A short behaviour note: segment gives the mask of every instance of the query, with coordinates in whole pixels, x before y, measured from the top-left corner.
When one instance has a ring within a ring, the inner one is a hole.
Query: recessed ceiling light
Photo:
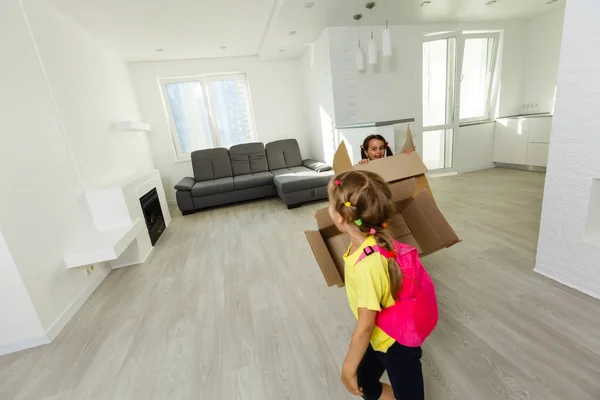
[[[157,47],[156,52],[164,52],[164,49],[162,48],[158,48]]]
[[[423,6],[426,6],[430,4],[432,2],[427,0],[425,1],[424,1],[419,5]]]
[[[316,3],[308,2],[306,3],[305,4],[305,8],[312,8],[315,4]]]
[[[491,0],[487,2],[486,5],[489,5],[487,6],[495,4],[497,1],[498,0]]]
[[[221,48],[219,49],[223,50],[227,49],[227,46],[223,46],[225,45],[219,47]]]
[[[296,35],[297,31],[293,30],[291,31],[290,32],[289,30],[288,35]]]

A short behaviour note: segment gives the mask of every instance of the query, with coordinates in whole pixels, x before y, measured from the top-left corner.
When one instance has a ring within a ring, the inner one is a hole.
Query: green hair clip
[[[360,227],[363,223],[361,219],[358,219],[354,221],[356,225]]]

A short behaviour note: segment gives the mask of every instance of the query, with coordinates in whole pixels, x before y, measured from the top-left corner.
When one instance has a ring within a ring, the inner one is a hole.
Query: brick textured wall
[[[586,222],[590,205],[590,189],[594,178],[600,178],[600,0],[578,0],[567,2],[558,77],[556,102],[550,148],[536,266],[535,271],[600,299],[600,241],[586,240],[585,234]]]

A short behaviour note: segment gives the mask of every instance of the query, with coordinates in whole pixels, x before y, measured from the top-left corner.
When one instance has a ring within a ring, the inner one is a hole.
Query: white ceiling
[[[422,0],[386,0],[379,0],[370,19],[365,6],[366,0],[123,0],[49,0],[53,5],[105,43],[127,61],[137,61],[258,55],[263,59],[286,59],[298,57],[318,36],[326,26],[341,26],[353,24],[352,15],[359,13],[365,14],[364,24],[383,24],[386,14],[391,24],[409,24],[443,22],[485,21],[529,18],[563,8],[565,0],[559,0],[553,4],[546,4],[549,0],[498,0],[494,5],[486,6],[487,0],[433,0],[425,7],[420,6]],[[306,3],[314,3],[313,7],[307,8]],[[295,35],[289,35],[289,31],[297,31]],[[155,49],[165,49],[161,53]]]

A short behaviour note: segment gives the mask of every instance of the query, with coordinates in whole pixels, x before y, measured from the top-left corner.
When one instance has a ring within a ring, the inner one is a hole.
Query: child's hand
[[[359,164],[366,164],[370,161],[367,159],[361,159],[359,162]]]
[[[357,373],[355,368],[348,367],[346,363],[342,367],[342,381],[349,392],[354,395],[360,396],[364,396],[362,389],[358,385],[357,377]]]

